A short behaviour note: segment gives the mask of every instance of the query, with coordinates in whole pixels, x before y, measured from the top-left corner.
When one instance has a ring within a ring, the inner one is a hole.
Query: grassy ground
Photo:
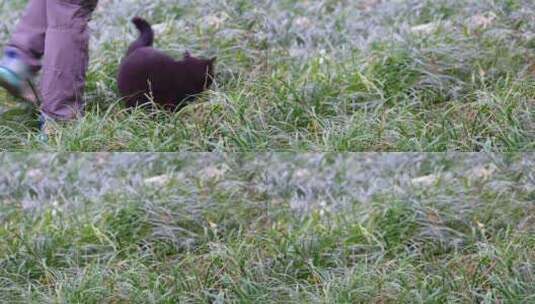
[[[426,154],[269,155],[169,154],[154,155],[136,154],[1,154],[0,162],[0,302],[9,303],[411,303],[534,303],[535,297],[535,184],[534,155]]]
[[[339,0],[304,1],[203,0],[194,2],[182,0],[126,1],[102,0],[94,17],[91,65],[88,82],[88,114],[80,123],[63,128],[60,135],[43,144],[37,140],[36,132],[23,127],[31,124],[18,113],[8,113],[0,130],[0,147],[5,150],[132,151],[245,151],[256,150],[363,151],[432,151],[461,150],[526,151],[535,149],[535,81],[533,77],[535,58],[535,3],[527,0],[408,0],[392,1],[370,0],[348,1]],[[217,84],[200,102],[175,115],[163,113],[150,115],[142,111],[125,112],[117,96],[114,75],[127,44],[134,39],[135,33],[128,21],[133,15],[142,15],[157,25],[157,47],[177,56],[187,49],[196,55],[219,56]],[[0,3],[0,41],[5,44],[25,1],[14,0]],[[0,96],[3,111],[11,101],[10,97]]]

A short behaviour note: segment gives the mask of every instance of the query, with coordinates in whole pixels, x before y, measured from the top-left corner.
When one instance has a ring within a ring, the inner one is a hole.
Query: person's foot
[[[41,142],[47,142],[49,138],[49,136],[54,135],[56,132],[57,128],[55,128],[56,122],[51,118],[44,114],[39,115],[39,135],[38,137]]]
[[[10,94],[14,96],[37,105],[39,99],[37,95],[38,93],[31,81],[32,75],[28,66],[21,60],[16,52],[10,51],[6,51],[3,58],[0,61],[0,86],[5,88]]]
[[[66,120],[57,120],[43,113],[41,113],[39,117],[39,133],[38,137],[41,142],[47,143],[50,138],[56,138],[60,136],[63,129],[72,125],[74,121]]]

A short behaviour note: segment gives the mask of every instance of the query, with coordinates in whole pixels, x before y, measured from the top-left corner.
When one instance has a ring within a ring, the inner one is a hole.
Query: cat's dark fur
[[[128,107],[132,107],[150,102],[151,100],[169,110],[175,110],[182,107],[212,85],[214,74],[214,66],[215,58],[209,60],[195,57],[186,52],[183,59],[178,61],[166,54],[152,47],[154,39],[154,33],[149,23],[140,17],[135,17],[132,21],[140,32],[139,38],[131,44],[120,66],[118,76],[118,87],[121,94],[124,98]]]

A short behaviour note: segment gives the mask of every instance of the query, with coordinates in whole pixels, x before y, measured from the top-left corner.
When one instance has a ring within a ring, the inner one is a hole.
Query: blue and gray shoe
[[[56,138],[61,135],[64,129],[72,126],[73,121],[67,121],[57,120],[51,117],[44,113],[41,113],[39,117],[39,129],[40,129],[38,137],[39,141],[46,143],[48,142],[49,138]]]
[[[53,127],[56,123],[54,120],[47,115],[43,113],[41,113],[39,117],[39,133],[38,137],[39,141],[43,142],[44,143],[48,142],[49,136],[52,135],[53,131]]]
[[[4,57],[0,61],[0,86],[5,88],[10,94],[14,96],[37,105],[39,100],[37,91],[31,82],[32,74],[27,64],[26,64],[21,60],[16,52],[9,50],[5,52]]]

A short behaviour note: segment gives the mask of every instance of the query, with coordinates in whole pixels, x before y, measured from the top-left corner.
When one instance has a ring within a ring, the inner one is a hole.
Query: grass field
[[[5,303],[533,303],[535,299],[535,182],[533,155],[435,154],[387,154],[306,155],[283,154],[231,155],[217,154],[0,154],[0,302]]]
[[[59,132],[43,143],[36,128],[36,112],[0,91],[0,149],[19,153],[0,153],[0,303],[482,303],[535,303],[535,153],[535,109],[535,2],[526,0],[265,0],[101,0],[92,22],[91,61],[87,84],[87,115],[80,121],[59,126]],[[115,76],[124,51],[137,34],[128,20],[139,14],[154,23],[157,47],[179,57],[186,49],[199,56],[218,56],[216,85],[196,102],[177,113],[126,110],[118,97]],[[0,48],[7,42],[27,0],[0,1]],[[446,153],[335,153],[342,151],[451,151]],[[66,153],[70,151],[154,151],[183,153]],[[460,153],[456,151],[486,151],[491,153]]]
[[[526,151],[535,149],[535,64],[535,3],[527,0],[402,0],[394,1],[368,0],[346,1],[341,0],[293,1],[210,0],[191,1],[179,0],[123,1],[101,0],[93,22],[92,58],[87,87],[88,114],[79,123],[62,127],[60,134],[45,144],[39,141],[26,110],[14,108],[11,98],[0,94],[3,115],[0,131],[0,147],[4,150],[89,151],[238,151],[289,150],[325,151]],[[159,113],[149,114],[141,110],[126,113],[117,95],[115,75],[123,53],[136,34],[128,21],[133,15],[142,15],[155,24],[158,47],[178,57],[186,49],[197,55],[219,56],[217,85],[197,103],[176,114]],[[0,44],[6,42],[26,1],[11,0],[0,3]]]

